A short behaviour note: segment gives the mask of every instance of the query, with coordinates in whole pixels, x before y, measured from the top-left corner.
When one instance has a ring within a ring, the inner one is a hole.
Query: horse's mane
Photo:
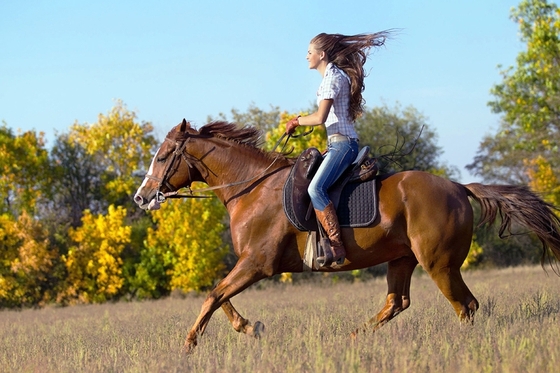
[[[249,126],[241,126],[236,123],[221,121],[213,121],[203,126],[197,131],[189,126],[185,132],[178,130],[179,126],[176,127],[169,132],[167,137],[175,141],[183,141],[190,137],[199,137],[218,138],[237,143],[247,147],[255,153],[275,162],[280,159],[287,160],[290,164],[295,161],[287,158],[285,153],[279,153],[275,151],[268,151],[263,149],[264,139],[263,132],[255,127]]]
[[[263,144],[263,140],[262,131],[261,131],[254,127],[248,126],[240,126],[235,123],[231,123],[223,121],[215,121],[210,123],[209,123],[200,128],[199,133],[202,135],[216,136],[228,140],[232,140],[242,144],[257,148],[261,148]]]
[[[263,143],[263,139],[262,132],[256,128],[249,126],[242,127],[237,124],[223,121],[213,121],[201,127],[196,135],[206,137],[217,137],[237,142],[241,144],[260,149]],[[194,134],[192,131],[183,132],[179,132],[174,129],[168,135],[168,137],[177,140],[183,140]]]

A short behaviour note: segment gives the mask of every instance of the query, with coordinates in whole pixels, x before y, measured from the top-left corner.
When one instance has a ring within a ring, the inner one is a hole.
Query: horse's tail
[[[499,229],[499,237],[504,239],[504,232],[511,236],[511,224],[514,222],[528,229],[535,234],[542,243],[543,253],[541,259],[542,266],[547,258],[555,273],[559,275],[558,266],[554,266],[552,262],[553,256],[560,262],[560,220],[555,213],[558,209],[551,204],[546,202],[526,186],[502,185],[485,185],[477,183],[472,183],[464,186],[467,190],[468,195],[477,201],[481,207],[481,214],[478,226],[493,224],[499,212],[501,219],[501,225]]]

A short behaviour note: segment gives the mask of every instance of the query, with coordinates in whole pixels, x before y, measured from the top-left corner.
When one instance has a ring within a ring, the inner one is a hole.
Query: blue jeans
[[[358,153],[358,141],[348,139],[343,141],[329,142],[327,152],[321,164],[311,182],[308,188],[308,193],[314,208],[322,212],[330,202],[330,199],[327,192],[328,188],[332,186],[347,168],[355,159]]]

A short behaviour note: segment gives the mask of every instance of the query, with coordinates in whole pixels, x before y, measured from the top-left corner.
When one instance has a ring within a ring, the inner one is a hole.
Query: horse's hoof
[[[183,347],[183,351],[187,354],[191,354],[194,350],[197,344],[196,341],[187,340],[185,343],[185,345]]]
[[[263,323],[259,321],[256,321],[254,325],[248,327],[247,329],[247,333],[256,339],[260,339],[263,333],[264,333],[265,327]]]
[[[265,325],[261,322],[260,321],[256,321],[254,327],[254,334],[255,338],[260,339],[260,338],[264,333],[265,329]]]

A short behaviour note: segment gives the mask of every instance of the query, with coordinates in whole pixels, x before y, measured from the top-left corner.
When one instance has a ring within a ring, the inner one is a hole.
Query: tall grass
[[[266,327],[264,335],[259,341],[235,332],[220,309],[216,312],[193,354],[183,355],[181,348],[189,328],[196,318],[204,298],[200,296],[153,301],[0,312],[0,371],[30,372],[284,372],[552,372],[560,370],[560,279],[553,274],[546,275],[539,266],[508,269],[467,272],[464,278],[482,305],[473,325],[461,324],[447,301],[426,275],[418,274],[414,276],[411,290],[412,306],[376,333],[360,334],[356,342],[349,339],[349,333],[374,316],[384,304],[386,287],[384,279],[374,279],[353,284],[342,282],[334,284],[267,284],[249,289],[232,300],[239,312],[253,322],[262,321]]]

